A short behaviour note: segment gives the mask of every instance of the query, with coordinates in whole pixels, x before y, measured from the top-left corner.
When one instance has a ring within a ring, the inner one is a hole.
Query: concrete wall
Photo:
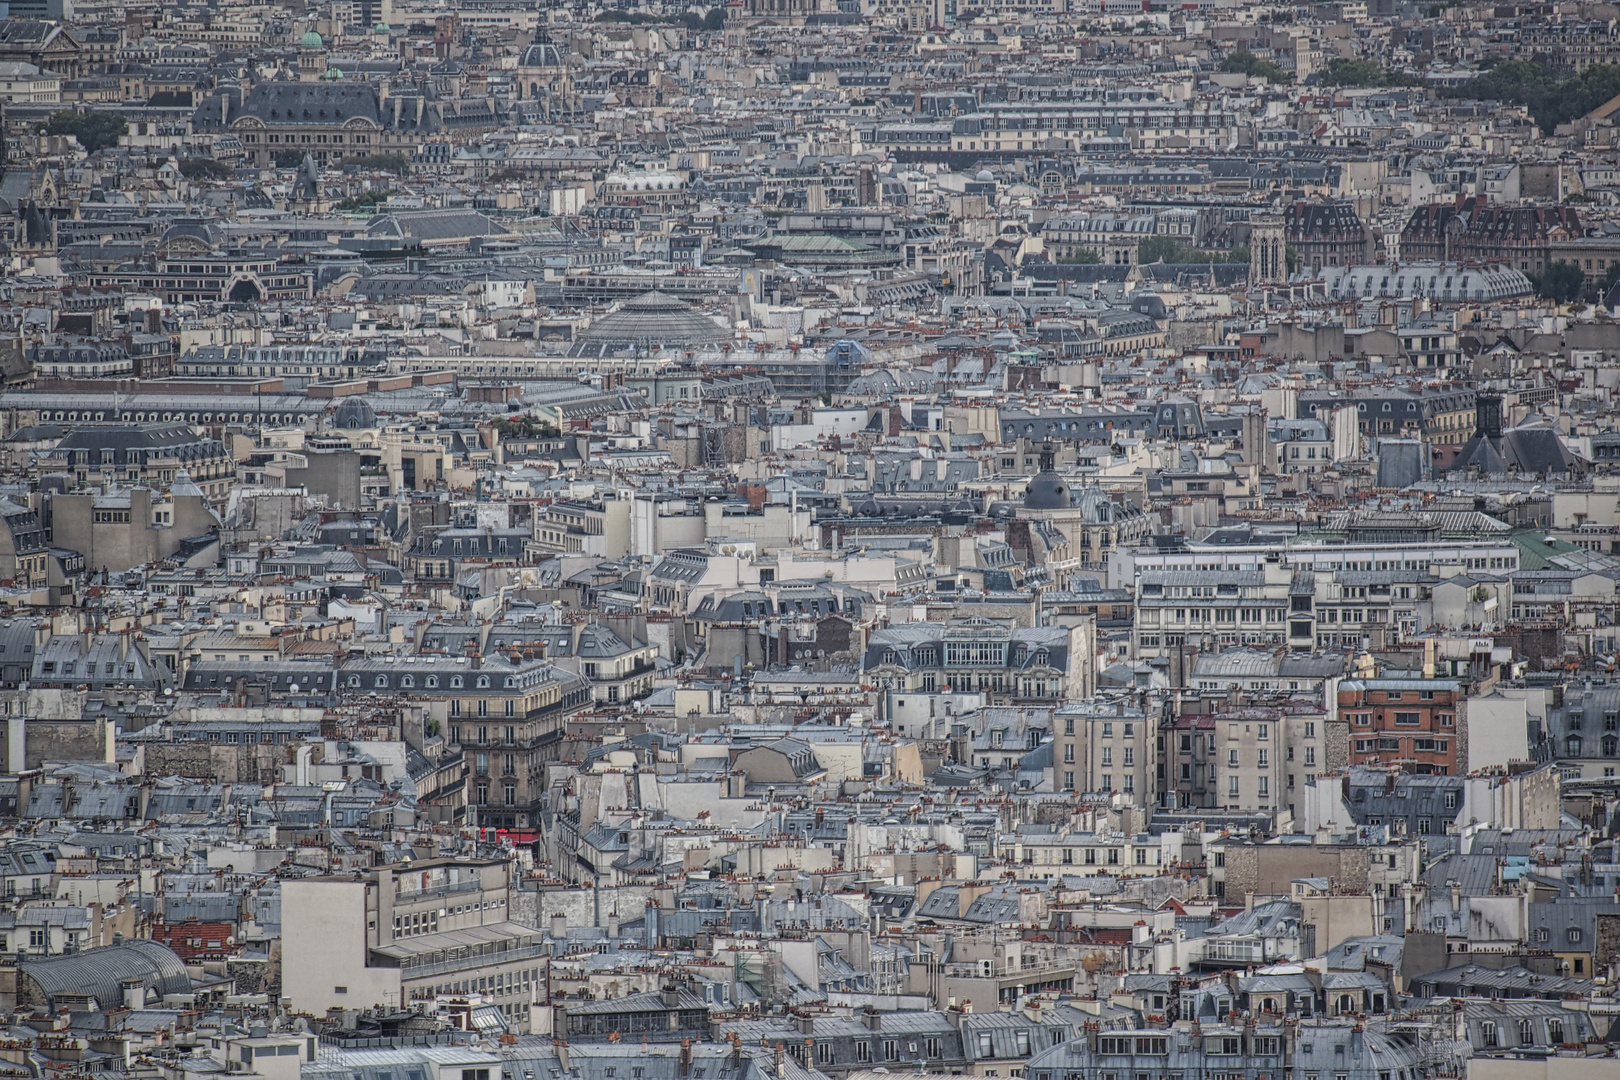
[[[1494,693],[1489,696],[1470,698],[1464,718],[1467,729],[1467,761],[1462,763],[1465,773],[1489,767],[1504,767],[1511,761],[1526,761],[1530,757],[1526,703],[1523,698],[1513,698]]]
[[[366,967],[368,935],[365,882],[289,879],[282,884],[283,946],[282,994],[284,1003],[294,1011],[324,1015],[329,1008],[360,1009],[384,1005],[400,1006],[400,970]]]
[[[3,771],[15,773],[28,769],[37,769],[48,763],[89,762],[112,764],[115,760],[116,733],[106,719],[47,719],[16,716],[8,718]]]

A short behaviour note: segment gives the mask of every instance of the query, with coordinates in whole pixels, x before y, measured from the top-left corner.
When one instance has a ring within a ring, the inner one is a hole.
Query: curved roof
[[[1045,510],[1066,508],[1071,505],[1069,489],[1062,477],[1048,467],[1031,479],[1027,486],[1023,506],[1028,509],[1037,510]]]
[[[652,291],[625,302],[617,310],[602,316],[582,331],[574,351],[576,355],[599,355],[625,351],[651,351],[665,347],[685,348],[722,344],[730,339],[729,332],[676,297],[662,292]]]
[[[22,972],[46,996],[52,998],[60,994],[87,994],[96,998],[105,1009],[122,1003],[122,983],[126,980],[141,978],[148,993],[155,991],[159,996],[191,992],[191,983],[181,958],[169,948],[155,941],[137,938],[118,945],[101,947],[70,955],[22,959]]]
[[[1335,300],[1377,298],[1411,299],[1425,296],[1441,302],[1494,301],[1528,295],[1534,290],[1524,273],[1505,265],[1478,266],[1467,264],[1436,262],[1411,262],[1405,263],[1324,267],[1320,271],[1326,295]]]
[[[376,412],[371,405],[361,397],[349,397],[342,402],[333,413],[332,427],[339,430],[371,429],[377,426]]]
[[[320,34],[311,28],[304,34],[300,40],[300,47],[317,49],[322,48],[324,43]]]

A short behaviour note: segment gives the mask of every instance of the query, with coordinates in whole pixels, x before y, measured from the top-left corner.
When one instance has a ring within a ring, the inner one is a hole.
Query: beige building
[[[282,1005],[294,1011],[322,1015],[331,1008],[397,1007],[443,995],[480,993],[498,1003],[515,1031],[528,1032],[530,1005],[544,997],[542,969],[547,962],[541,931],[511,921],[507,867],[501,860],[432,859],[375,868],[362,877],[292,879],[284,882],[282,896],[283,925],[299,930],[283,937]]]
[[[1059,790],[1082,792],[1117,792],[1138,803],[1151,804],[1156,792],[1156,723],[1133,703],[1123,698],[1117,701],[1104,701],[1066,706],[1054,712],[1054,787]]]
[[[15,61],[0,61],[0,100],[8,104],[31,105],[59,104],[61,100],[61,77],[54,72],[44,71],[30,63]]]
[[[166,492],[140,487],[118,489],[105,493],[52,494],[49,503],[53,547],[80,553],[87,571],[120,571],[152,563],[188,551],[196,565],[214,566],[218,559],[218,530],[221,522],[201,490],[183,477]]]

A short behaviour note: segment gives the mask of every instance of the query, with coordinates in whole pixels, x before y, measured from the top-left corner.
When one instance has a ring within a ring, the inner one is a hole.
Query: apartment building
[[[1461,682],[1435,679],[1359,679],[1340,682],[1337,695],[1339,713],[1348,726],[1350,764],[1405,764],[1419,774],[1458,775],[1468,761],[1466,743],[1466,697]]]
[[[515,1031],[528,1032],[529,1004],[543,997],[544,934],[510,920],[508,866],[503,860],[462,858],[429,859],[378,867],[355,876],[288,879],[282,883],[282,924],[299,929],[282,937],[282,1005],[294,1011],[322,1015],[329,1009],[397,1008],[441,995],[479,993],[494,999]]]
[[[568,718],[590,706],[593,694],[588,678],[545,661],[494,657],[383,657],[356,659],[345,664],[338,673],[338,690],[347,697],[390,692],[428,701],[445,724],[449,741],[466,755],[468,766],[468,803],[476,809],[479,824],[516,830],[520,836],[538,826],[546,762],[556,760]]]
[[[1157,101],[1110,101],[986,103],[980,111],[954,119],[952,131],[952,150],[1001,152],[1044,149],[1074,149],[1087,140],[1107,136],[1119,130],[1131,131],[1133,145],[1145,150],[1193,147],[1211,149],[1228,147],[1236,135],[1236,115],[1210,103]]]
[[[913,623],[885,628],[872,633],[864,655],[863,668],[877,683],[892,689],[933,693],[947,689],[958,692],[979,691],[994,705],[1088,700],[1096,693],[1096,620],[1082,615],[1074,625],[1065,627],[1013,627],[978,616],[946,623]]]
[[[1155,723],[1138,703],[1124,698],[1068,705],[1054,713],[1054,786],[1064,791],[1125,794],[1143,802],[1150,802],[1157,787],[1159,774]]]
[[[1399,521],[1360,521],[1329,533],[1291,538],[1282,543],[1195,544],[1182,551],[1123,551],[1110,569],[1111,581],[1130,575],[1137,615],[1132,637],[1138,658],[1173,657],[1184,645],[1210,649],[1234,645],[1307,648],[1359,647],[1366,637],[1385,642],[1403,640],[1436,625],[1460,628],[1478,608],[1434,602],[1434,589],[1449,578],[1478,573],[1507,577],[1518,571],[1520,551],[1505,535],[1481,527],[1465,535],[1447,528],[1437,515],[1381,515]]]
[[[1283,563],[1261,561],[1249,565],[1205,569],[1197,565],[1142,568],[1136,577],[1135,622],[1132,632],[1136,657],[1144,659],[1170,656],[1185,647],[1245,645],[1275,647],[1289,643],[1294,573]],[[1307,626],[1298,637],[1308,642],[1310,630]]]

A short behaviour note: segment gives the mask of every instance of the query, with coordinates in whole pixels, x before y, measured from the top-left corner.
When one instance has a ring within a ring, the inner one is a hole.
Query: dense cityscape
[[[1620,5],[1449,0],[734,0],[710,7],[491,0],[0,0],[0,1080],[945,1080],[1620,1080]]]

